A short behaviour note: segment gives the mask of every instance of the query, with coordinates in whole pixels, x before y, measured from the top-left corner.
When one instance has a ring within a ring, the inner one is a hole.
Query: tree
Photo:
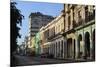
[[[11,13],[10,17],[11,23],[10,21],[11,27],[10,28],[11,32],[10,36],[11,34],[11,60],[14,60],[13,59],[13,55],[12,55],[15,50],[16,50],[17,46],[17,39],[18,37],[21,38],[21,35],[19,33],[20,28],[16,25],[19,24],[20,24],[21,27],[22,25],[22,20],[24,17],[21,13],[19,9],[17,9],[15,5],[18,3],[15,2],[11,2],[10,5],[10,15]],[[12,62],[14,61],[10,61]],[[12,64],[13,63],[11,63],[11,64]]]

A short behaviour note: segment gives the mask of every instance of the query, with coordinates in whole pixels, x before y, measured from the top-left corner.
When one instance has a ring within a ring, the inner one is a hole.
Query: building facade
[[[65,29],[65,33],[63,33],[67,35],[65,35],[67,42],[66,40],[67,44],[67,58],[74,58],[81,59],[79,58],[84,59],[84,58],[89,59],[94,59],[95,55],[95,9],[94,5],[64,5],[65,7],[65,20],[66,18],[65,23],[66,27]]]
[[[40,40],[41,38],[41,52],[44,53],[48,53],[49,55],[53,55],[54,58],[60,58],[58,59],[64,58],[64,38],[61,34],[64,30],[64,18],[63,11],[58,17],[51,22],[49,23],[45,26],[40,29],[40,34],[41,32],[40,36],[41,34]]]
[[[35,39],[35,53],[36,55],[40,55],[41,50],[40,52],[41,48],[40,47],[40,32],[38,32],[37,34],[36,32]]]
[[[29,26],[30,32],[29,30],[30,36],[34,36],[39,30],[42,26],[44,26],[54,19],[52,16],[41,14],[43,13],[37,12],[35,13],[31,13],[29,16]]]
[[[45,26],[40,29],[41,31],[40,30],[41,36],[41,52],[44,53],[48,53],[53,55],[55,57],[53,58],[64,59],[87,59],[94,60],[95,58],[95,6],[93,5],[84,5],[68,4],[64,4],[64,9],[60,15],[52,21]]]
[[[44,26],[54,19],[54,17],[47,15],[45,15],[39,12],[34,12],[36,13],[31,13],[29,16],[29,34],[28,43],[29,47],[33,46],[32,42],[33,44],[32,39],[36,34],[37,33],[38,33],[40,28],[43,26]],[[34,48],[33,47],[33,49],[34,49]]]

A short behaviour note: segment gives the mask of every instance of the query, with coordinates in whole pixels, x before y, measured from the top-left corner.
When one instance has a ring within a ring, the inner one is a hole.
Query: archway
[[[72,58],[72,38],[69,38],[67,41],[67,58]]]
[[[60,59],[60,40],[58,43],[58,56]]]
[[[75,58],[75,49],[76,51],[75,44],[75,38],[74,41],[74,60]]]
[[[55,48],[55,56],[57,59],[57,43],[56,41]]]
[[[93,31],[93,42],[92,40],[93,44],[93,52],[92,50],[93,54],[92,57],[93,55],[93,59],[95,59],[95,28]]]
[[[90,57],[90,36],[89,32],[86,32],[85,35],[85,58]]]
[[[82,55],[82,52],[80,50],[80,43],[82,40],[82,36],[83,35],[79,34],[78,39],[78,57],[79,59]]]

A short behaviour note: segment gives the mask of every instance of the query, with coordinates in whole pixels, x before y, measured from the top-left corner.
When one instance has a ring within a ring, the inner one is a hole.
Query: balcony
[[[83,19],[81,17],[78,21],[78,24],[77,25],[79,26],[83,24]]]
[[[55,37],[55,34],[50,35],[52,36],[48,36],[48,39],[51,39]]]
[[[94,19],[95,19],[95,9],[92,14],[88,13],[91,15],[85,17],[85,21],[86,23]]]
[[[81,26],[88,23],[90,21],[95,19],[95,14],[92,14],[88,16],[84,19],[80,18],[82,19],[79,19],[77,23],[76,22],[74,19],[73,23],[73,28],[80,26]]]
[[[80,18],[77,23],[75,22],[77,21],[73,20],[73,28],[77,27],[83,24],[84,23],[82,18]]]

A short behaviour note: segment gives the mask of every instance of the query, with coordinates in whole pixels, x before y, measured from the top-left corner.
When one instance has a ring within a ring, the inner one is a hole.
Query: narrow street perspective
[[[24,66],[31,65],[35,65],[48,64],[55,64],[68,63],[77,62],[81,62],[92,61],[94,60],[83,60],[85,59],[79,60],[67,60],[69,59],[65,60],[61,59],[47,58],[35,57],[29,56],[15,55],[16,61],[17,61],[15,65],[18,66]]]
[[[22,64],[22,66],[29,65],[37,65],[44,64],[57,63],[61,63],[66,62],[68,61],[62,60],[53,59],[47,58],[35,57],[30,56],[32,57],[26,56],[24,56],[16,55],[16,60],[19,62],[15,65],[21,66]]]
[[[14,1],[16,2],[11,2],[11,17],[12,21],[11,32],[12,32],[11,39],[11,57],[12,61],[11,62],[12,66],[18,66],[35,65],[50,64],[67,63],[84,62],[95,61],[95,5],[85,5],[61,3],[53,3],[35,2],[30,2],[18,1]],[[15,25],[14,23],[15,21]]]

